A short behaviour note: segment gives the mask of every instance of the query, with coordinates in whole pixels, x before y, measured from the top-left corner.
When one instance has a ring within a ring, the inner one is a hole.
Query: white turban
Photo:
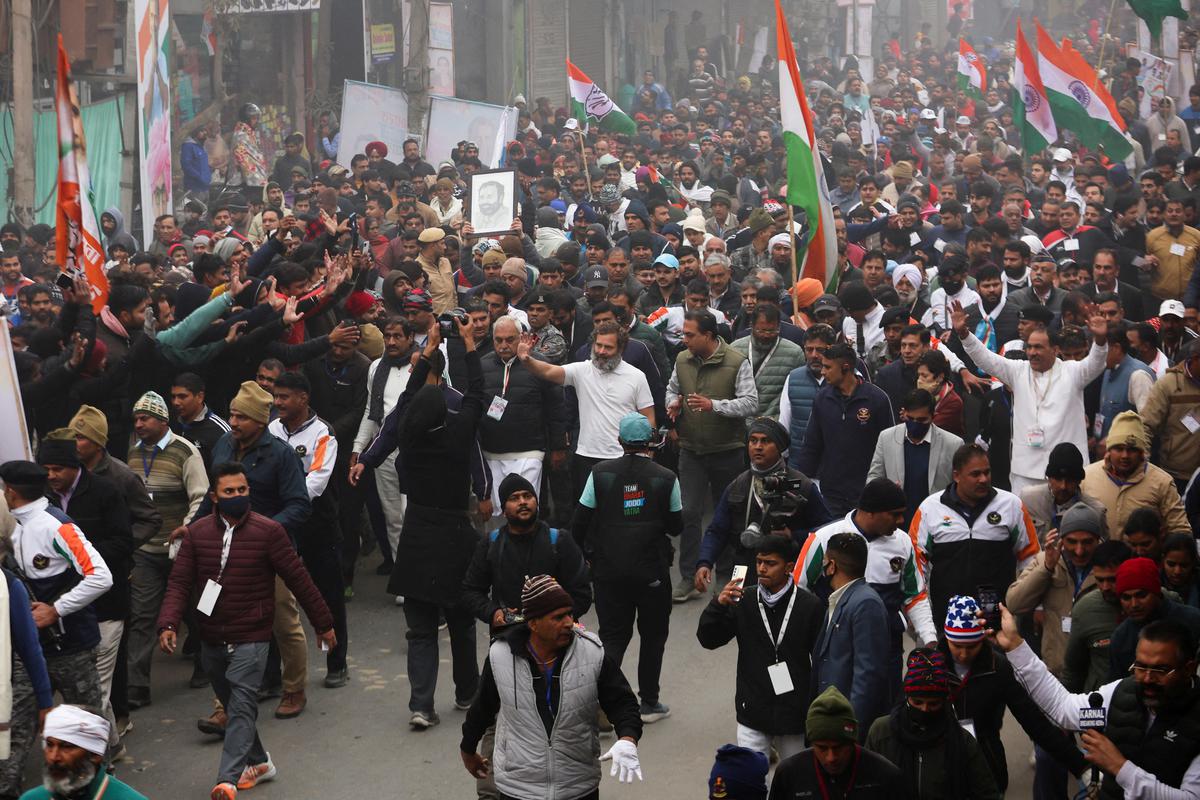
[[[103,757],[107,753],[109,733],[109,724],[106,719],[85,710],[78,706],[64,704],[53,708],[47,715],[44,726],[43,738],[52,738],[81,748],[89,752]]]
[[[769,239],[768,244],[768,250],[773,249],[775,245],[779,244],[786,245],[789,249],[793,248],[793,237],[787,232],[776,234]]]
[[[893,285],[895,285],[903,278],[908,278],[914,290],[920,288],[923,282],[923,278],[921,270],[911,264],[902,264],[895,267],[891,275]]]
[[[1040,239],[1034,235],[1025,235],[1020,238],[1020,240],[1029,246],[1031,253],[1035,254],[1045,252],[1046,248]]]

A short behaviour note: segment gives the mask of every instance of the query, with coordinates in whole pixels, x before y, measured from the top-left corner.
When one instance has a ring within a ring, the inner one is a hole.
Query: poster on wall
[[[30,442],[15,363],[15,358],[7,324],[0,324],[0,463],[15,460],[31,460],[32,456]]]
[[[455,92],[454,69],[454,59],[452,51],[435,49],[431,48],[429,52],[430,80],[430,94],[453,96]]]
[[[318,11],[320,7],[320,0],[234,0],[221,10],[226,13],[290,12],[298,11]]]
[[[449,3],[430,3],[429,8],[429,48],[448,50],[453,50],[453,6]]]
[[[515,137],[517,116],[514,108],[457,99],[452,97],[432,96],[431,101],[427,141],[426,160],[433,164],[450,159],[451,150],[461,141],[471,141],[479,147],[479,159],[487,166],[497,166],[505,143]]]
[[[387,145],[390,159],[394,161],[402,158],[403,141],[411,136],[408,129],[408,102],[404,92],[388,87],[347,80],[344,84],[341,117],[341,135],[337,163],[348,168],[354,155],[365,151],[366,144],[373,141],[381,141]]]
[[[135,0],[134,7],[136,25],[138,132],[139,162],[143,234],[147,240],[151,237],[155,218],[172,211],[172,155],[170,126],[171,106],[167,52],[170,26],[168,0]]]

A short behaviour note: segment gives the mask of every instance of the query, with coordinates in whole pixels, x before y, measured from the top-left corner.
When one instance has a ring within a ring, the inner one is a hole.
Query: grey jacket
[[[906,425],[901,423],[883,431],[878,438],[866,481],[884,477],[903,487],[905,479],[904,442],[906,438]],[[946,488],[952,482],[952,461],[955,451],[964,444],[962,439],[932,424],[928,436],[931,448],[929,463],[929,476],[928,493],[934,494]]]
[[[576,629],[574,639],[559,665],[560,704],[551,738],[547,739],[532,688],[532,676],[528,659],[514,656],[510,644],[502,639],[495,640],[488,651],[491,668],[501,702],[496,724],[494,763],[496,788],[506,796],[567,800],[584,796],[598,787],[601,776],[599,759],[600,752],[596,715],[599,704],[598,680],[604,661],[603,647],[595,634]]]

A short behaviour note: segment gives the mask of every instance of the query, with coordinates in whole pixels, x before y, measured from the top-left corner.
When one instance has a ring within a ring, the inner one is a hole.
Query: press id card
[[[497,395],[493,397],[492,401],[487,412],[487,416],[497,421],[500,421],[506,409],[508,403],[507,399]]]
[[[197,610],[206,616],[211,616],[218,598],[222,589],[221,585],[211,579],[208,579],[197,605]]]
[[[1030,448],[1040,448],[1044,447],[1045,441],[1045,433],[1043,429],[1039,427],[1029,429],[1027,433],[1027,443]]]
[[[794,691],[794,685],[787,665],[784,661],[770,665],[767,669],[775,695],[780,696]]]

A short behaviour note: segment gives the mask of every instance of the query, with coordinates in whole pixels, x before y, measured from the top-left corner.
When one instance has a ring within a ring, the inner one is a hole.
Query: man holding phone
[[[736,637],[738,644],[736,689],[737,745],[768,754],[773,743],[782,761],[803,749],[806,713],[810,699],[812,653],[821,629],[823,605],[816,596],[792,583],[791,576],[797,559],[795,544],[789,536],[765,536],[755,555],[757,587],[744,599],[743,576],[736,575],[702,612],[697,631],[697,638],[705,649],[717,649]]]

